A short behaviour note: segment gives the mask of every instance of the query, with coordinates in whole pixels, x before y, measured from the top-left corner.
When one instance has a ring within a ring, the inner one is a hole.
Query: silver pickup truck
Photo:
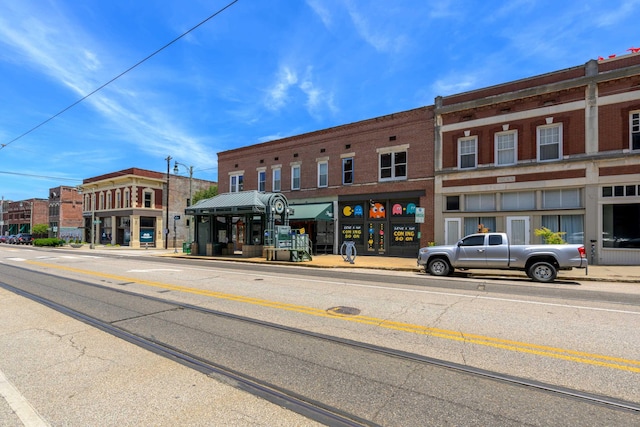
[[[425,267],[426,272],[436,276],[443,276],[452,274],[455,269],[508,269],[523,270],[532,280],[540,282],[552,282],[556,278],[558,270],[570,270],[574,268],[587,268],[587,260],[584,246],[577,244],[560,244],[510,245],[506,233],[483,233],[466,236],[455,245],[449,246],[433,246],[420,248],[417,261],[418,265]]]

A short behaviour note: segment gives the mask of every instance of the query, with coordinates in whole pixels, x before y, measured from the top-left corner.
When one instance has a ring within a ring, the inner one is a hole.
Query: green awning
[[[332,203],[317,203],[319,204],[289,205],[289,206],[294,212],[288,216],[290,221],[311,220],[318,220],[329,221],[333,220],[333,207]]]

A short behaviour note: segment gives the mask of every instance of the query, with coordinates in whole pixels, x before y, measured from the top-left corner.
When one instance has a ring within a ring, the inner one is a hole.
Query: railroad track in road
[[[639,415],[640,405],[616,399],[479,369],[396,350],[324,335],[179,303],[162,298],[139,295],[122,290],[20,270],[20,280],[12,284],[12,274],[3,274],[3,287],[126,340],[224,381],[327,425],[397,425],[440,424],[445,421],[455,424],[468,424],[470,419],[479,419],[485,423],[531,423],[533,417],[538,425],[560,424],[553,414],[561,414],[563,418],[576,420],[588,413],[588,424],[595,424],[600,416],[603,424],[625,424]],[[334,315],[350,315],[347,307],[335,307]],[[429,423],[419,422],[433,416]]]

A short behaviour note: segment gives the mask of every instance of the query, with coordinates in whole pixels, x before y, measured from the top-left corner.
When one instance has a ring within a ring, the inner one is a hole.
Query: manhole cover
[[[331,313],[331,314],[352,315],[359,315],[361,311],[362,310],[353,307],[337,306],[339,307],[334,307],[327,310],[327,312]]]

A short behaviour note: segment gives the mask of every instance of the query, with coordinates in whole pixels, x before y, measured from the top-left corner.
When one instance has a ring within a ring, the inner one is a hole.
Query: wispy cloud
[[[79,27],[70,22],[62,15],[55,17],[56,28],[32,16],[28,9],[21,9],[16,6],[11,13],[0,15],[0,41],[16,52],[15,61],[21,61],[37,71],[46,74],[55,82],[73,91],[80,99],[120,72],[113,67],[107,68],[103,63],[100,52],[109,51],[109,47],[102,46]],[[122,140],[137,146],[143,151],[153,155],[183,151],[185,156],[196,156],[201,159],[209,159],[209,163],[215,163],[215,153],[203,145],[198,138],[192,136],[178,125],[180,119],[169,111],[163,112],[161,105],[171,102],[158,102],[159,95],[149,91],[140,92],[141,80],[136,80],[136,90],[119,81],[86,99],[84,103],[90,105],[105,119],[117,125]],[[130,64],[120,64],[110,59],[109,63],[116,63],[115,67],[127,68]],[[123,149],[122,156],[128,155]]]
[[[629,17],[634,15],[637,16],[638,14],[636,10],[640,7],[640,0],[627,0],[629,1],[624,1],[616,7],[615,3],[607,3],[607,8],[599,13],[595,24],[599,27],[612,26]]]
[[[301,94],[303,96],[305,108],[310,115],[318,118],[325,109],[333,113],[338,111],[333,102],[333,94],[324,90],[314,81],[313,68],[309,65],[300,77],[298,72],[288,65],[283,65],[279,69],[274,82],[267,92],[267,97],[265,101],[265,106],[272,111],[277,111],[283,109],[293,102],[296,102]]]
[[[332,25],[332,17],[331,13],[327,7],[326,8],[326,3],[320,0],[307,0],[307,4],[314,12],[320,19],[323,23],[325,27],[330,28]]]
[[[379,52],[392,53],[399,51],[404,47],[407,41],[405,36],[396,32],[399,27],[395,25],[391,26],[386,25],[382,25],[386,18],[381,15],[361,13],[356,7],[354,3],[349,2],[347,4],[350,17],[357,32],[363,40]],[[371,22],[371,17],[378,17],[380,21]]]

